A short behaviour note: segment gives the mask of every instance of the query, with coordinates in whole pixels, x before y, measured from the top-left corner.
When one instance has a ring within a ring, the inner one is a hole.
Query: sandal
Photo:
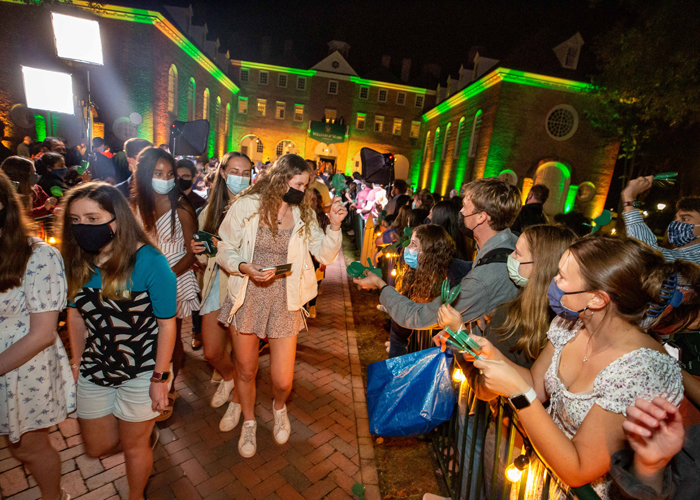
[[[164,421],[168,419],[172,416],[175,401],[179,396],[175,393],[169,393],[167,397],[170,404],[167,406],[165,408],[158,417],[155,418],[155,421],[158,422]]]

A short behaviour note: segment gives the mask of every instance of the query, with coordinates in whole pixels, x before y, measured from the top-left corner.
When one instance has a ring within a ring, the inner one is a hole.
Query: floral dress
[[[40,352],[25,364],[5,374],[0,376],[0,435],[8,435],[11,442],[18,442],[23,433],[53,426],[63,421],[76,407],[76,391],[69,360],[60,338],[56,335],[54,344]],[[62,257],[55,248],[34,239],[34,250],[28,262],[21,285],[0,294],[0,352],[3,352],[29,333],[31,313],[37,313],[64,310],[67,290]]]
[[[626,408],[634,403],[637,398],[651,400],[657,396],[666,399],[677,406],[682,399],[684,391],[681,372],[678,362],[670,356],[652,349],[642,348],[627,353],[615,360],[599,372],[590,391],[574,393],[568,391],[558,375],[562,349],[566,344],[574,338],[583,325],[580,320],[573,324],[557,316],[553,321],[548,332],[548,338],[555,350],[551,363],[544,376],[545,389],[550,401],[548,412],[557,425],[569,439],[573,438],[590,410],[595,404],[608,411],[626,416]],[[602,500],[617,498],[610,490],[611,478],[608,473],[590,484]],[[550,492],[550,498],[563,497],[563,491]],[[538,487],[529,487],[527,491],[532,491],[537,499]]]

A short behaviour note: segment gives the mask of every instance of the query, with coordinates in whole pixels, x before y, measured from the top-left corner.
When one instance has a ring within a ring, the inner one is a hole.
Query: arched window
[[[278,157],[278,158],[284,154],[284,143],[285,142],[281,141],[277,144],[276,149],[276,157]]]
[[[202,118],[205,119],[209,119],[210,94],[209,90],[207,87],[204,91],[203,100],[203,111]]]
[[[256,149],[257,153],[263,153],[263,149],[264,150],[262,141],[258,140],[257,143],[257,147]]]
[[[461,151],[461,141],[463,136],[463,132],[465,125],[465,117],[462,117],[459,122],[457,133],[455,140],[455,144],[453,152],[453,158],[456,159],[460,157]]]
[[[437,145],[439,141],[440,135],[440,127],[438,127],[435,132],[435,136],[433,141],[431,153],[430,162],[434,161],[436,157],[436,151]]]
[[[194,79],[190,78],[188,87],[187,102],[187,120],[191,121],[195,120],[195,114],[196,104],[195,106],[196,98],[196,84]]]
[[[219,153],[221,126],[221,100],[218,95],[216,99],[215,118],[214,116],[215,124],[215,154]]]
[[[226,105],[225,115],[224,134],[224,149],[229,150],[229,139],[230,123],[230,119],[231,107],[229,102]]]
[[[426,135],[424,146],[423,155],[423,161],[425,161],[427,157],[429,144],[430,143],[431,133],[429,130]]]
[[[178,90],[178,74],[176,66],[172,64],[169,70],[168,79],[168,112],[173,114],[177,114]]]
[[[441,160],[445,160],[447,153],[448,142],[451,130],[451,123],[448,123],[443,141],[443,143],[441,155]]]
[[[479,137],[482,120],[482,111],[478,110],[474,118],[471,137],[470,138],[470,143],[468,153],[468,157],[475,157],[478,144]]]

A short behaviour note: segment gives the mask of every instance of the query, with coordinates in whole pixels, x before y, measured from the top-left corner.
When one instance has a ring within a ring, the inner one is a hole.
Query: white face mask
[[[152,180],[152,186],[155,192],[162,195],[166,195],[174,188],[175,184],[175,179],[166,180],[154,178]]]
[[[227,187],[232,194],[237,195],[240,193],[250,185],[250,177],[244,177],[231,174],[227,174],[226,183]]]
[[[518,261],[510,255],[508,255],[507,260],[507,267],[510,279],[519,287],[525,287],[529,281],[529,279],[522,276],[519,272],[519,268],[521,264],[530,264],[533,262],[522,263]]]

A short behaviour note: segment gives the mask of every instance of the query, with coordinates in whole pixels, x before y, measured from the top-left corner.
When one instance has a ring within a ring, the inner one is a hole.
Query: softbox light
[[[394,179],[394,156],[388,153],[383,154],[369,148],[362,148],[360,153],[362,168],[362,175],[367,182],[385,185],[390,184]]]
[[[169,147],[172,155],[177,156],[201,156],[207,149],[208,139],[210,128],[209,120],[197,120],[191,122],[175,121],[172,125],[170,131],[170,136]]]
[[[57,72],[22,66],[23,77],[27,107],[33,109],[70,114],[74,114],[73,91],[72,78],[70,74]]]
[[[76,61],[99,65],[103,65],[103,56],[99,25],[97,21],[60,14],[53,12],[52,20],[58,57]]]

